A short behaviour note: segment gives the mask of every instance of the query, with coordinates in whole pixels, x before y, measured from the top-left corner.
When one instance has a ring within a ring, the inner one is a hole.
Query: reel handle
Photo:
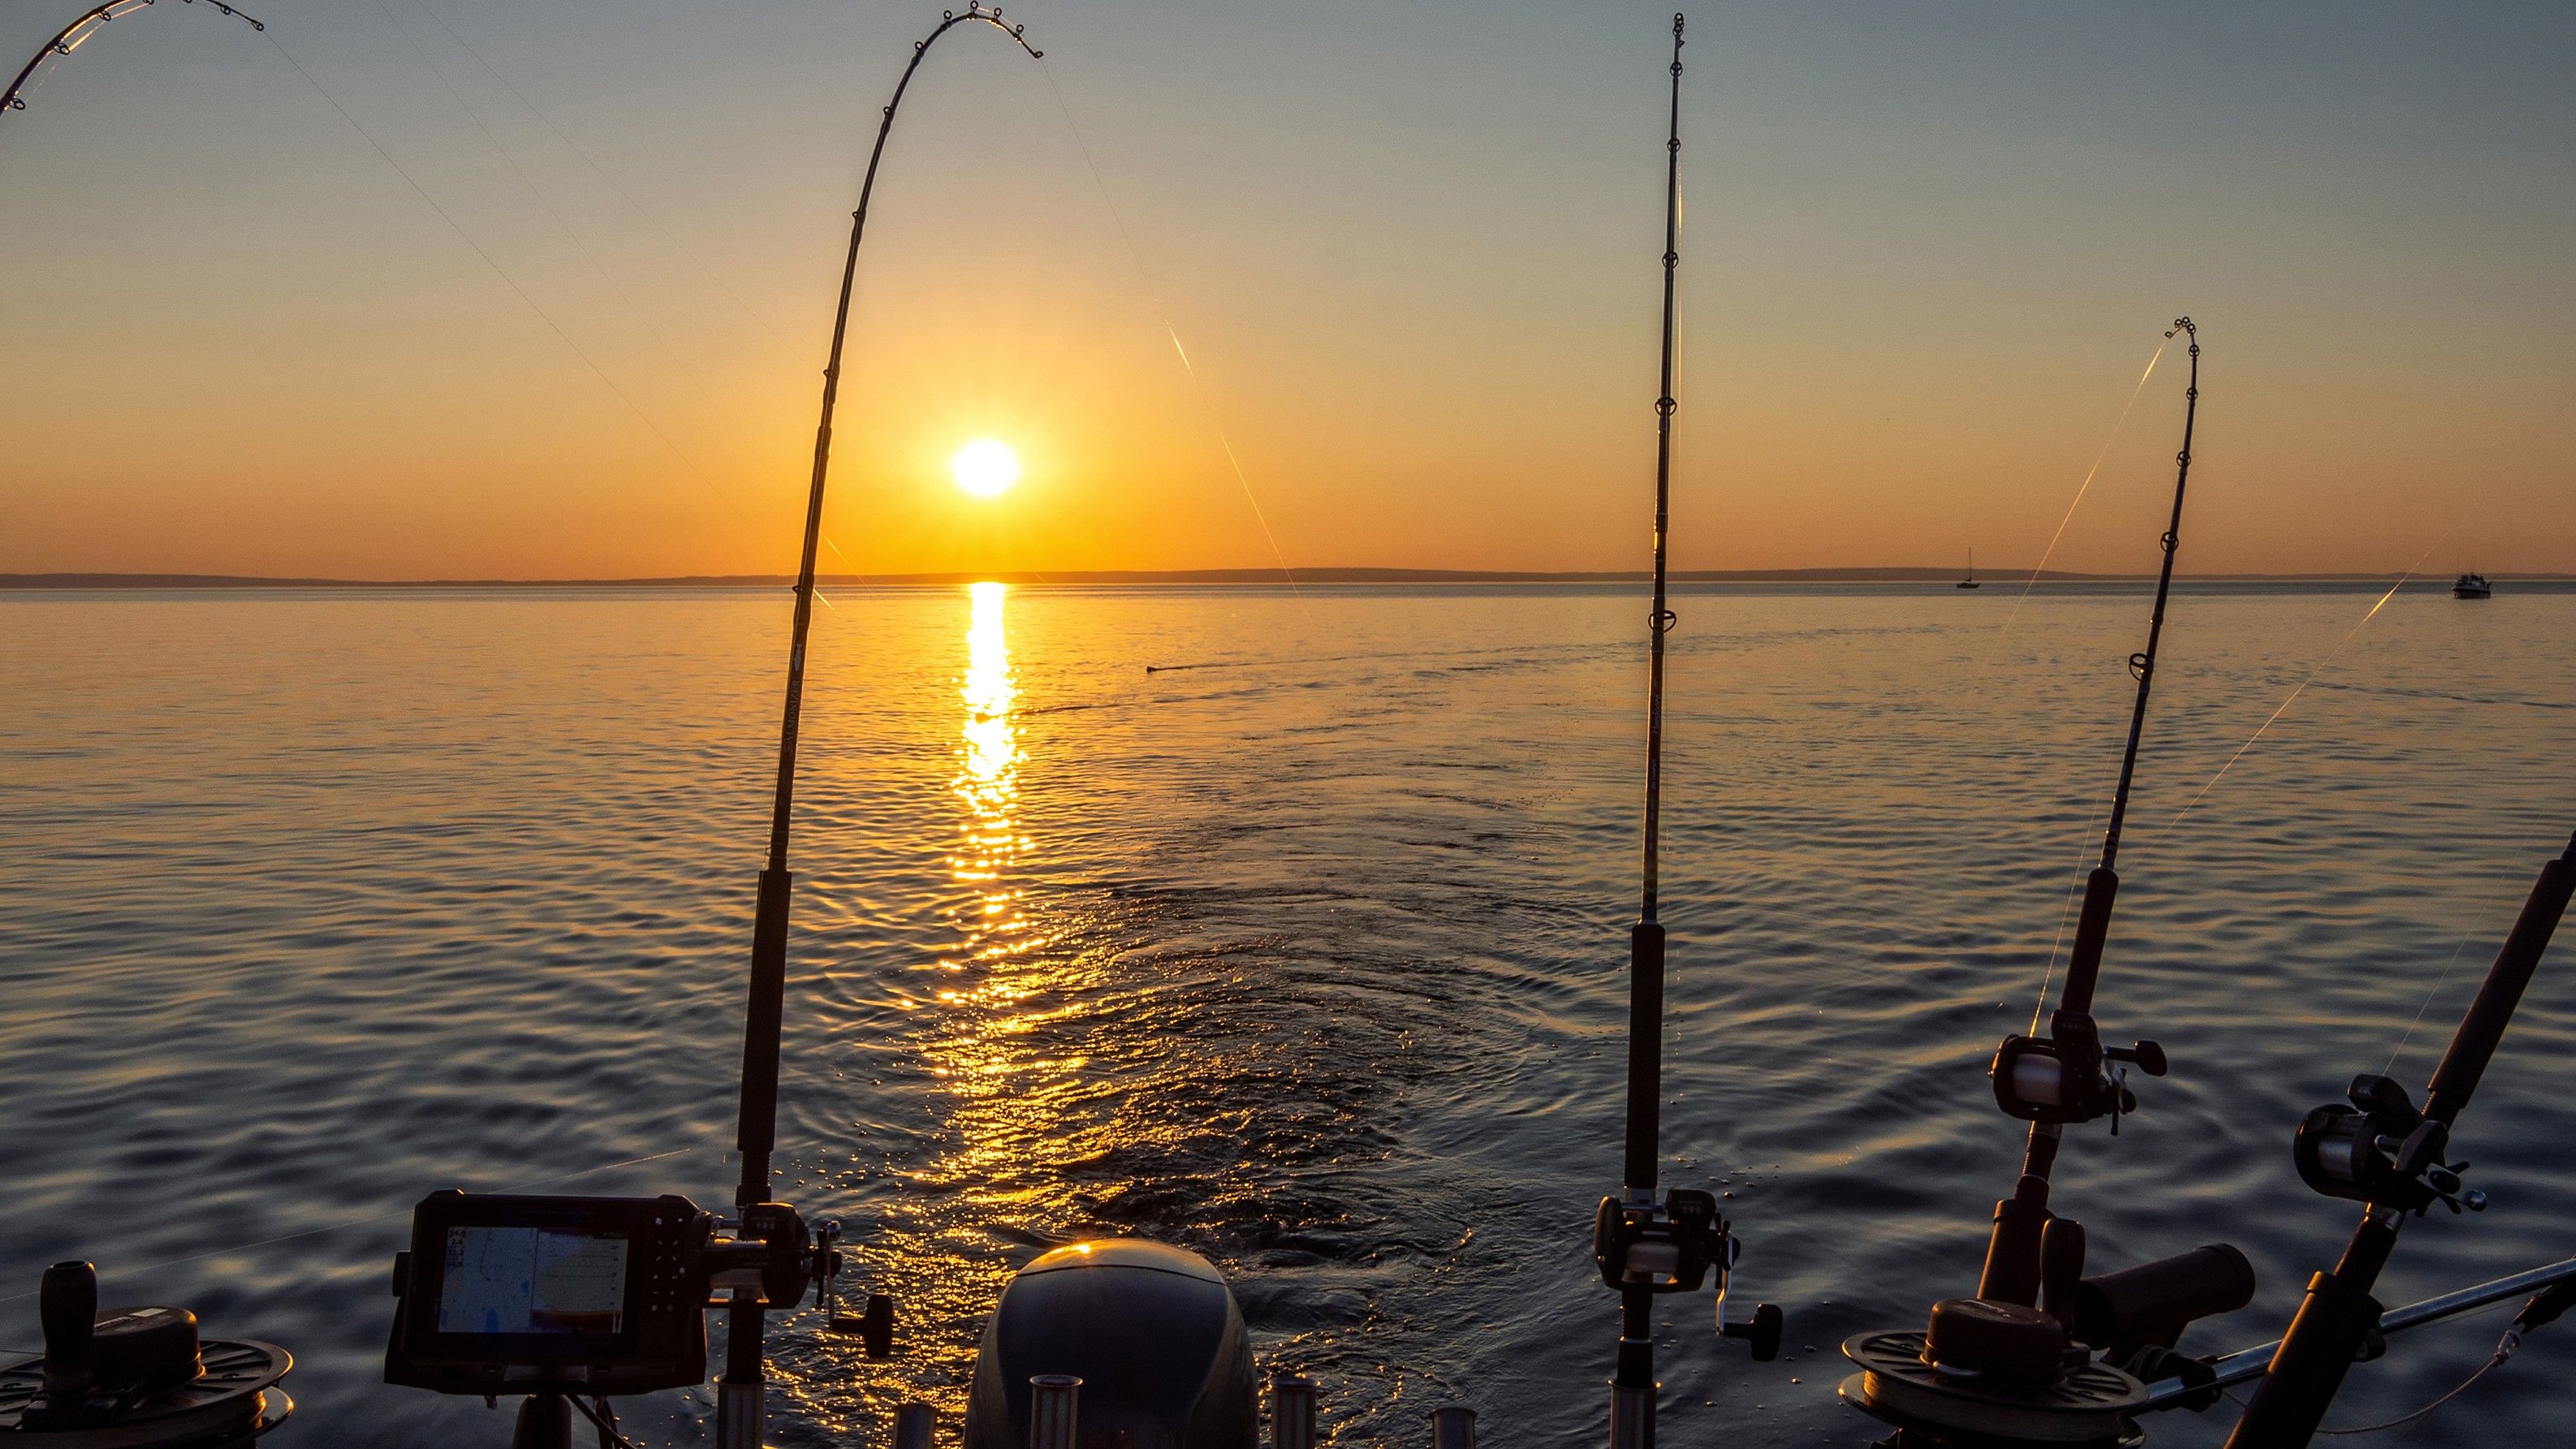
[[[2159,1044],[2150,1040],[2141,1040],[2126,1048],[2105,1046],[2103,1056],[2109,1060],[2134,1064],[2149,1076],[2161,1078],[2167,1075],[2169,1067],[2168,1059]]]
[[[40,1281],[39,1310],[44,1349],[44,1392],[58,1404],[85,1394],[91,1385],[98,1296],[95,1267],[87,1261],[66,1261],[47,1267]]]
[[[1771,1362],[1777,1358],[1784,1330],[1784,1316],[1776,1304],[1758,1303],[1751,1318],[1742,1320],[1728,1320],[1720,1316],[1717,1330],[1721,1337],[1748,1340],[1752,1359],[1756,1362]]]

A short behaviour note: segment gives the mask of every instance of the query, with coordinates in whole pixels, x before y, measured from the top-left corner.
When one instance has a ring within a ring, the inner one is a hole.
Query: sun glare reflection
[[[1023,846],[1014,818],[1021,753],[1013,708],[1017,693],[1005,622],[1008,586],[994,581],[970,585],[971,608],[961,697],[964,707],[958,770],[951,788],[966,807],[963,848],[950,859],[955,880],[977,887],[979,898],[968,925],[968,956],[1008,953],[1009,943],[992,939],[1019,926],[1018,893],[1003,878]]]
[[[931,1066],[956,1101],[951,1124],[960,1140],[930,1174],[956,1184],[967,1201],[1032,1207],[1025,1169],[1032,1143],[1050,1138],[1063,1096],[1078,1082],[1087,1063],[1083,1055],[1040,1047],[1050,1019],[1082,1008],[1066,999],[1064,967],[1049,954],[1056,934],[1030,919],[1017,869],[1031,845],[1020,826],[1020,772],[1026,759],[1017,715],[1018,685],[1006,624],[1007,585],[973,583],[960,696],[963,712],[952,790],[963,806],[960,846],[950,858],[951,877],[965,890],[956,910],[957,941],[940,964],[951,982],[938,996],[949,1012],[947,1026],[929,1050]]]

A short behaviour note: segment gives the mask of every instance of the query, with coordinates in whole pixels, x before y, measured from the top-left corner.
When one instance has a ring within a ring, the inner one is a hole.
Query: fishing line
[[[2459,1395],[2489,1372],[2511,1358],[2520,1346],[2521,1336],[2517,1326],[2509,1329],[2489,1359],[2460,1383],[2425,1406],[2400,1417],[2376,1424],[2339,1429],[2319,1426],[2312,1432],[2319,1436],[2353,1436],[2379,1432],[2400,1426],[2425,1416]],[[2241,1410],[2249,1410],[2253,1405],[2230,1387],[2220,1387],[2218,1393]],[[2505,1306],[2509,1299],[2459,1314],[2464,1321],[2491,1314]]]
[[[555,320],[535,299],[456,219],[354,116],[333,94],[278,41],[273,33],[263,29],[262,34],[286,61],[379,156],[475,253],[565,344],[683,466],[703,487],[707,495],[718,499],[742,522],[752,521],[732,494],[720,486],[651,416],[560,323]],[[474,118],[477,126],[529,188],[555,217],[558,224],[591,261],[627,305],[643,321],[641,312],[572,232],[569,226],[536,189],[478,118]],[[471,118],[473,114],[433,63],[431,69]],[[428,60],[407,32],[402,32],[406,41],[427,65]],[[387,11],[387,17],[400,32],[401,25]],[[654,331],[648,320],[643,325],[660,340],[660,334]],[[834,544],[834,553],[840,554],[838,546]],[[384,0],[377,0],[381,9]]]
[[[436,12],[426,0],[413,0],[435,23],[567,147],[631,209],[686,258],[749,319],[782,344],[789,340],[772,321],[756,311],[729,283],[692,248],[669,229],[618,182],[614,176],[544,112],[501,71]]]
[[[2515,1328],[2510,1328],[2487,1360],[2454,1387],[2422,1407],[2399,1417],[2374,1424],[2340,1429],[2320,1426],[2313,1432],[2320,1436],[2354,1436],[2379,1432],[2398,1427],[2424,1417],[2452,1400],[2475,1384],[2489,1372],[2507,1362],[2519,1348],[2521,1340],[2518,1321]]]
[[[2422,562],[2445,540],[2437,540],[2373,605],[2333,649],[2317,662],[2293,690],[2227,761],[2144,846],[2151,847],[2173,829],[2217,784],[2287,710],[2316,677],[2352,640],[2420,568]]]
[[[1192,384],[1192,396],[1220,445],[1292,593],[1302,599],[1302,592],[1220,420],[1206,395],[1206,385],[1196,372],[1159,293],[1091,151],[1046,60],[1041,56],[1038,61],[1064,118],[1134,266]]]
[[[1998,647],[2056,548],[2125,423],[2164,351],[2169,346],[2172,333],[2167,333],[2155,350],[2078,488],[2058,527],[2004,621],[1997,627],[1996,642]]]
[[[426,15],[529,113],[537,119],[632,211],[650,226],[724,295],[741,314],[769,335],[772,340],[784,344],[789,340],[775,323],[761,314],[688,244],[666,226],[638,200],[596,159],[556,123],[498,68],[451,25],[425,0],[413,0],[413,4]],[[643,314],[632,299],[582,243],[567,222],[557,213],[556,220],[627,306],[656,338],[667,353],[679,353],[669,341]],[[824,534],[823,542],[852,569],[852,574],[863,587],[868,583],[866,577],[833,539]],[[714,392],[692,364],[683,363],[702,392]],[[536,189],[521,170],[520,178],[534,194]],[[494,138],[493,147],[508,159],[507,153]],[[537,193],[541,202],[546,201],[541,192]],[[549,212],[555,212],[551,203],[547,203]],[[455,94],[454,86],[449,84],[450,94]],[[463,98],[458,96],[460,107],[464,106]],[[513,160],[513,170],[519,169]],[[737,507],[737,517],[743,517]],[[486,128],[487,139],[492,139]]]
[[[143,1274],[174,1266],[242,1253],[252,1250],[408,1216],[415,1210],[408,1206],[391,1211],[216,1250],[120,1268],[120,1272]],[[698,1150],[700,1144],[602,1165],[498,1190],[505,1193],[524,1193],[536,1188],[555,1185],[603,1172],[664,1160]],[[0,1303],[15,1302],[38,1296],[40,1290],[0,1296]]]
[[[386,0],[376,0],[376,6],[414,54],[436,79],[525,189],[539,204],[594,271],[674,364],[687,373],[703,397],[715,391],[653,322],[583,240],[548,196],[542,191],[452,82],[446,72],[404,26]],[[691,464],[703,481],[707,476]]]
[[[386,149],[271,33],[261,32],[284,59],[369,145],[589,368],[701,483],[716,492],[715,484],[602,367],[492,256]]]
[[[2469,944],[2478,939],[2478,933],[2473,931],[2462,937],[2453,954],[2394,1048],[2380,1074],[2384,1076],[2391,1073],[2404,1047],[2422,1021]],[[2504,891],[2491,890],[2477,908],[2477,914],[2483,915],[2510,900],[2510,884]]]
[[[2064,941],[2066,924],[2072,913],[2087,873],[2086,859],[2092,854],[2093,830],[2109,797],[2097,797],[2085,827],[2079,835],[2078,854],[2074,877],[2067,890],[2061,910],[2061,916],[2044,971],[2027,1034],[2036,1035],[2041,1017],[2045,1010],[2048,990],[2053,983],[2055,959]]]
[[[2427,993],[2417,1012],[2391,1052],[2387,1062],[2383,1066],[2381,1076],[2389,1075],[2415,1029],[2419,1026],[2430,1006],[2465,950],[2466,946],[2473,937],[2463,936],[2433,986]]]

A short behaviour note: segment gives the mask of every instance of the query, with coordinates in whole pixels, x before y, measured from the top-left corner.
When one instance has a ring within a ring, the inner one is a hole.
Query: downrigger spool
[[[196,1315],[184,1307],[150,1306],[100,1311],[96,1269],[87,1261],[69,1261],[46,1268],[39,1285],[39,1315],[44,1351],[41,1357],[0,1366],[0,1443],[38,1449],[238,1449],[280,1424],[293,1411],[293,1402],[277,1385],[293,1364],[291,1354],[276,1345],[253,1340],[202,1340]]]

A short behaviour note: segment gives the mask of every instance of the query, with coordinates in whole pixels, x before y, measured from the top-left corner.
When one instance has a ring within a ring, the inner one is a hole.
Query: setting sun
[[[1009,446],[997,440],[986,438],[969,442],[952,457],[950,467],[953,478],[961,489],[978,497],[993,498],[1006,491],[1018,481],[1021,471],[1019,460]]]

